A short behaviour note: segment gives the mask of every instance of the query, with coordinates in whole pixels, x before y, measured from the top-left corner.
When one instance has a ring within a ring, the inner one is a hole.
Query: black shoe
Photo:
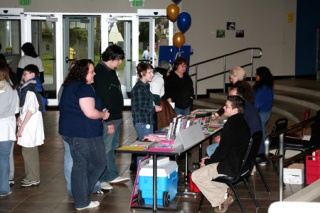
[[[265,165],[267,162],[267,160],[264,154],[259,154],[258,156],[257,154],[256,161],[259,165]]]

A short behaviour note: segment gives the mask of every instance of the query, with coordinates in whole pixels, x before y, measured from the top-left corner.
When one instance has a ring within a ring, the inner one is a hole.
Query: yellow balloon
[[[167,11],[167,16],[169,19],[169,20],[173,22],[176,21],[177,18],[179,14],[179,7],[175,4],[170,4],[167,8],[166,13]]]
[[[174,46],[178,47],[179,48],[183,46],[185,42],[185,37],[183,33],[179,32],[178,32],[174,34],[173,38],[173,42]]]

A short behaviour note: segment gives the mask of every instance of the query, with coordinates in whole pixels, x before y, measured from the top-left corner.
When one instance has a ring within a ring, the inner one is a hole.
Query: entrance
[[[48,106],[58,106],[57,94],[72,62],[77,59],[87,58],[93,60],[96,65],[100,59],[100,54],[111,44],[116,44],[122,47],[125,53],[125,59],[117,71],[122,86],[122,90],[125,98],[124,102],[126,106],[131,105],[129,94],[136,81],[136,66],[142,59],[142,53],[148,44],[151,48],[156,44],[156,49],[150,48],[150,55],[154,50],[158,56],[158,49],[160,45],[169,45],[172,37],[173,27],[172,23],[167,20],[165,10],[138,9],[138,13],[127,13],[123,14],[119,13],[82,14],[56,13],[32,13],[24,12],[22,8],[0,8],[0,36],[2,45],[1,53],[4,53],[6,57],[10,62],[10,67],[16,72],[18,63],[22,54],[21,47],[25,42],[31,42],[35,47],[38,54],[42,59],[45,71],[45,82],[43,86],[49,95]],[[157,63],[154,57],[150,57],[150,63],[156,66]],[[8,11],[5,15],[1,11]],[[147,26],[140,26],[147,23]]]

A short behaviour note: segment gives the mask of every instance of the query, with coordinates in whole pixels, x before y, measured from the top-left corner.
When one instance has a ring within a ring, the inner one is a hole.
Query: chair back
[[[251,138],[241,166],[240,173],[241,175],[250,174],[254,166],[261,142],[262,142],[262,131],[256,131],[252,136],[252,138]]]
[[[277,120],[276,120],[275,124],[273,126],[271,133],[277,132],[282,130],[288,127],[288,119],[286,118],[281,118]],[[278,148],[279,144],[279,137],[273,137],[275,138],[270,138],[270,143],[269,147],[270,151],[272,149]]]
[[[319,145],[320,143],[320,110],[318,110],[316,116],[317,116],[317,120],[316,118],[314,125],[313,123],[311,127],[311,132],[310,145],[312,146]]]
[[[310,110],[311,112],[310,108],[308,109],[306,109],[305,112],[304,116],[304,120],[308,120],[310,117]],[[303,128],[302,131],[301,135],[302,137],[301,138],[305,137],[304,136],[304,135],[306,128]]]
[[[301,133],[293,133],[285,134],[286,139],[287,138],[298,139],[302,139],[304,136],[306,128],[303,128],[301,131]],[[303,119],[304,121],[309,119],[310,117],[310,111],[311,111],[310,109],[306,109],[304,115],[304,119]]]

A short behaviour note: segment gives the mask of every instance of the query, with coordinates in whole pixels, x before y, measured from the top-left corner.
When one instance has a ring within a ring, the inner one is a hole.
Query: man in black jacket
[[[101,59],[95,68],[95,74],[93,86],[97,95],[98,95],[102,102],[102,105],[104,109],[109,111],[110,115],[108,119],[104,121],[103,126],[103,138],[105,146],[107,158],[106,160],[107,164],[106,168],[100,179],[102,189],[109,190],[114,188],[108,183],[117,183],[127,181],[130,179],[119,176],[117,167],[115,163],[115,149],[117,149],[119,145],[120,128],[122,120],[122,112],[124,104],[123,99],[120,82],[118,78],[115,70],[120,66],[124,57],[124,52],[121,47],[115,45],[111,45],[101,54]]]
[[[250,140],[250,130],[243,116],[245,101],[241,96],[229,96],[224,107],[224,115],[229,117],[222,130],[220,144],[214,153],[209,157],[202,158],[200,165],[201,168],[192,173],[192,179],[214,208],[214,212],[225,212],[230,204],[231,205],[234,200],[233,196],[230,193],[226,184],[211,181],[212,179],[223,175],[234,176],[238,173]]]

